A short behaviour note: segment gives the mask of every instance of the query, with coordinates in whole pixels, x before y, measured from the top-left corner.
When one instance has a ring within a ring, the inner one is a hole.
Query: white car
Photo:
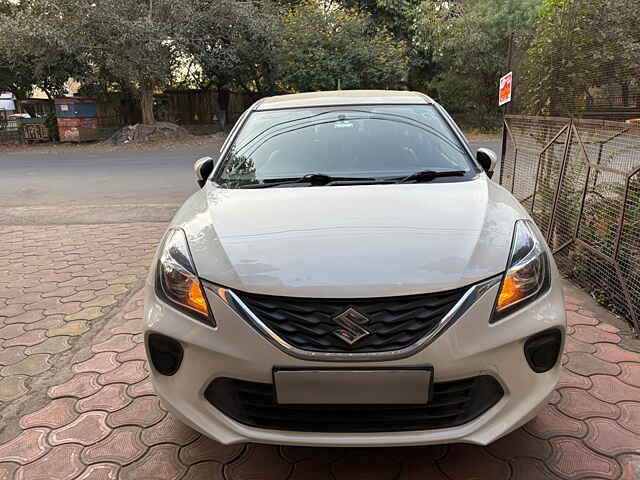
[[[558,272],[545,240],[523,207],[509,193],[490,179],[496,162],[494,153],[480,148],[475,159],[464,136],[441,106],[420,93],[383,91],[341,91],[277,96],[257,101],[237,122],[215,162],[206,156],[195,164],[200,188],[176,213],[154,260],[147,283],[144,328],[153,385],[166,406],[188,425],[223,443],[252,442],[295,445],[378,446],[464,442],[486,445],[532,419],[556,387],[565,335],[565,311]]]

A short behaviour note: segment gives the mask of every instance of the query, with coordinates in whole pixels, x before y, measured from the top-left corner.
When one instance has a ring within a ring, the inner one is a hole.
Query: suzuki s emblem
[[[371,333],[362,326],[369,322],[368,318],[353,308],[351,307],[339,315],[333,318],[333,321],[341,326],[332,332],[332,333],[348,344],[352,345],[359,340],[365,337]]]

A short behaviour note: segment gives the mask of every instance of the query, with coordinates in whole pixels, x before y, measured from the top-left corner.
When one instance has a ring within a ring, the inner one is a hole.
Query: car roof
[[[432,99],[419,92],[380,90],[341,90],[339,91],[324,91],[274,96],[261,99],[254,105],[253,110],[267,110],[324,106],[362,105],[383,104],[427,104],[434,103]]]

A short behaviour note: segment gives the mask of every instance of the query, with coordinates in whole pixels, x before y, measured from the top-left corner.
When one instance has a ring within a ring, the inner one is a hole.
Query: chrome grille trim
[[[304,350],[292,345],[268,327],[240,298],[233,290],[204,281],[204,288],[214,293],[235,312],[256,329],[270,342],[284,352],[298,359],[314,361],[356,362],[383,361],[406,358],[416,353],[432,343],[476,303],[488,290],[501,281],[503,275],[499,274],[470,287],[460,299],[429,333],[411,345],[400,349],[381,352],[354,353],[332,352],[321,352]]]

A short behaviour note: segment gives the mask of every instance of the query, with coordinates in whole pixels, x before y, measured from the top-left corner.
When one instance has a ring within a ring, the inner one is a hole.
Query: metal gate
[[[599,301],[630,321],[638,333],[640,310],[640,128],[625,123],[557,117],[539,117],[507,115],[503,132],[506,146],[498,179],[528,210],[544,234],[562,272],[587,290]]]

